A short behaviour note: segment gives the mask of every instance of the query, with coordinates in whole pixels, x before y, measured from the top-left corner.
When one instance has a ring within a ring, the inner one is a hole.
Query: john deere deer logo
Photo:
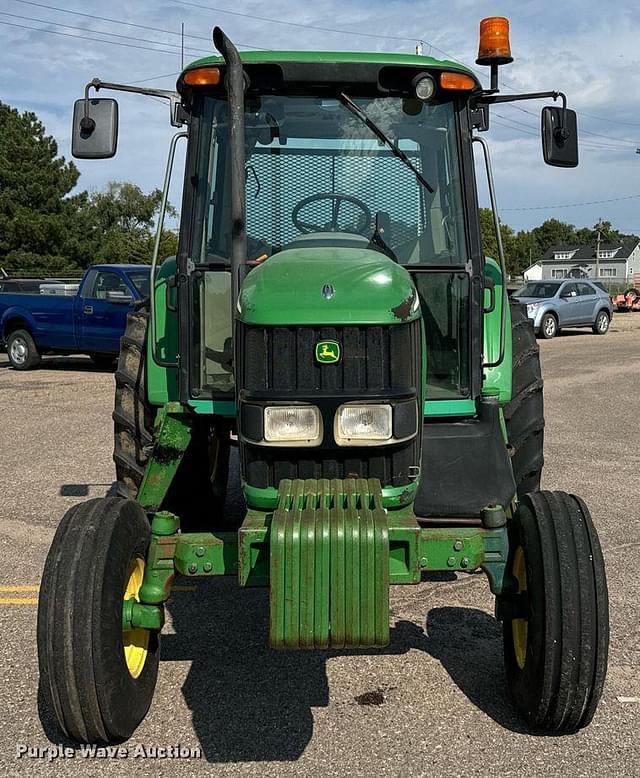
[[[317,362],[324,364],[328,364],[337,363],[340,358],[340,346],[338,342],[330,340],[317,342],[315,349],[315,354]]]

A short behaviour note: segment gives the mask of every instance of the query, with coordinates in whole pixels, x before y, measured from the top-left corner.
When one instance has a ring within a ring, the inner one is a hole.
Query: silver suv
[[[531,281],[513,294],[512,298],[526,305],[528,318],[532,320],[535,332],[545,339],[553,338],[562,328],[571,327],[591,326],[595,334],[602,335],[607,333],[613,313],[613,306],[607,292],[592,281],[571,279],[562,281]]]

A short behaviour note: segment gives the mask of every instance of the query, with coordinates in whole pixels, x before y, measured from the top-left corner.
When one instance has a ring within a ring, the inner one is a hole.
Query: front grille
[[[255,392],[289,393],[294,392],[302,395],[320,393],[340,394],[381,393],[389,391],[416,391],[420,381],[420,326],[419,321],[385,327],[377,326],[314,327],[264,327],[240,325],[240,342],[239,389],[248,394]],[[342,355],[338,363],[321,365],[315,359],[315,344],[321,340],[335,340],[340,343]]]
[[[254,445],[244,439],[241,458],[244,477],[247,483],[257,488],[276,487],[282,479],[359,478],[378,478],[384,486],[403,486],[411,483],[412,467],[419,465],[420,435],[403,443],[372,447],[338,447],[333,440],[332,420],[339,404],[368,397],[380,400],[420,396],[420,321],[389,326],[301,327],[267,327],[238,324],[238,386],[240,402],[265,404],[271,401],[301,400],[318,403],[324,418],[325,439],[319,448],[291,448]],[[335,364],[318,364],[315,358],[315,345],[322,340],[335,340],[341,345],[341,360]]]

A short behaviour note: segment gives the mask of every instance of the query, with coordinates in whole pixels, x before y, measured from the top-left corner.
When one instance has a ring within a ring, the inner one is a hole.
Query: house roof
[[[570,261],[574,262],[585,261],[594,261],[596,258],[596,246],[580,246],[575,245],[558,245],[550,247],[543,256],[541,261],[545,262],[564,261]],[[615,257],[605,259],[620,261],[627,259],[633,252],[638,245],[638,241],[632,241],[625,243],[600,243],[600,252],[617,250]],[[570,259],[556,260],[554,255],[559,252],[575,252]]]

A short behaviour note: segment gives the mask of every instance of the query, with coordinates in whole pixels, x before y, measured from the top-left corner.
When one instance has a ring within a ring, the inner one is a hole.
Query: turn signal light
[[[440,75],[440,85],[442,89],[459,90],[473,90],[476,86],[475,80],[470,75],[453,72],[442,72]]]
[[[211,85],[214,86],[219,84],[221,76],[219,68],[215,67],[200,67],[187,71],[184,76],[184,83],[188,85],[195,86]]]
[[[509,20],[504,17],[488,17],[480,21],[480,36],[478,56],[476,63],[480,65],[501,64],[507,64],[513,61],[511,54],[509,35]]]

